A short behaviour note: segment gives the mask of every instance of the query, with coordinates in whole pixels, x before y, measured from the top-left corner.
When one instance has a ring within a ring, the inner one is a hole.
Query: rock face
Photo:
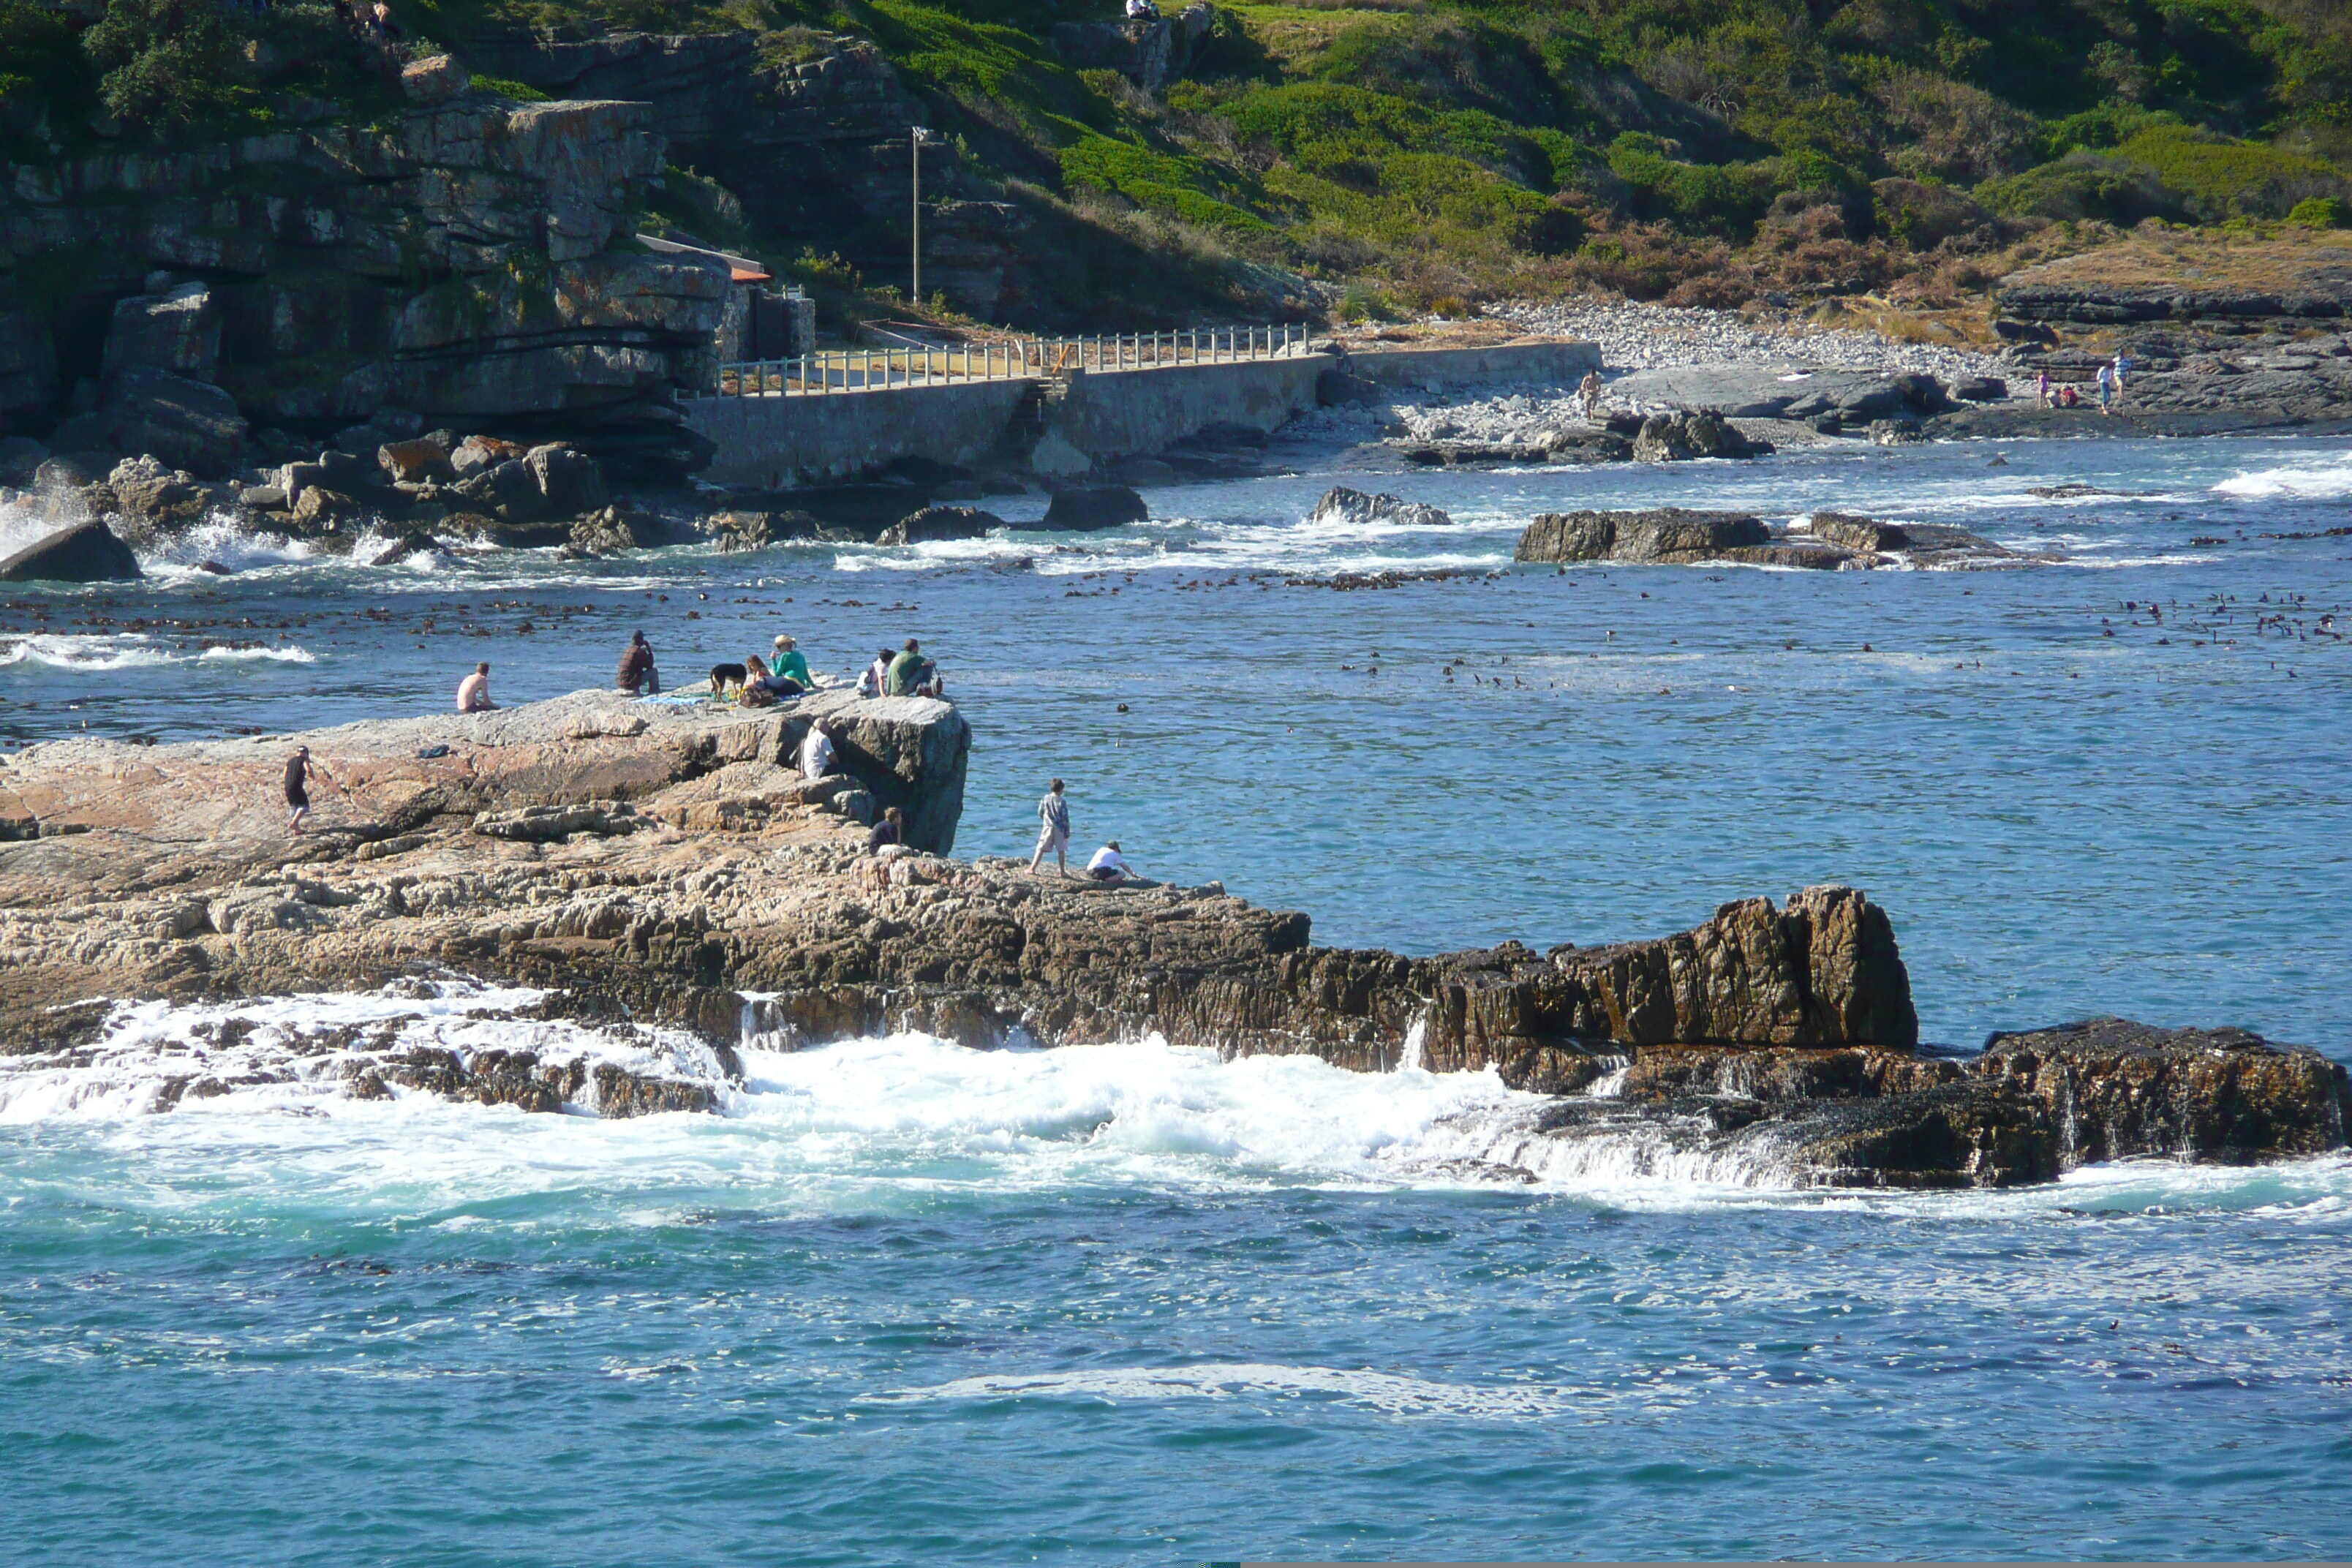
[[[1307,520],[1310,525],[1338,523],[1352,526],[1366,526],[1377,523],[1415,528],[1450,527],[1453,520],[1444,510],[1423,503],[1409,502],[1389,494],[1369,494],[1344,487],[1335,487],[1323,496]]]
[[[61,530],[0,560],[0,583],[130,581],[142,576],[135,554],[102,521],[92,521]]]
[[[741,1040],[789,1047],[908,1026],[984,1046],[1016,1035],[1059,1046],[1160,1035],[1234,1053],[1310,1053],[1360,1071],[1393,1069],[1412,1049],[1433,1070],[1494,1068],[1511,1085],[1559,1096],[1524,1128],[1524,1161],[1565,1139],[1639,1138],[1772,1179],[1912,1187],[2045,1180],[2077,1162],[2145,1153],[2236,1161],[2341,1148],[2347,1091],[2341,1067],[2234,1032],[2166,1034],[2111,1021],[2006,1037],[1969,1062],[1919,1051],[1908,975],[1885,912],[1848,887],[1729,903],[1686,933],[1540,954],[1521,945],[1430,957],[1309,946],[1306,916],[1254,908],[1218,889],[1117,888],[1030,875],[1020,862],[946,860],[970,738],[951,706],[920,700],[863,701],[834,691],[772,710],[685,712],[596,692],[499,712],[352,725],[303,737],[345,790],[321,799],[317,833],[287,837],[275,789],[292,736],[147,748],[82,740],[30,748],[0,773],[0,1057],[89,1051],[106,1025],[101,998],[226,999],[301,990],[493,982],[548,989],[541,1016],[639,1032],[613,1048],[651,1047],[650,1026],[698,1035],[712,1055],[700,1078],[570,1051],[456,1058],[399,1037],[286,1046],[254,1071],[292,1071],[290,1058],[330,1062],[347,1093],[374,1095],[393,1082],[539,1109],[708,1109]],[[837,722],[845,773],[807,781],[784,762],[812,717]],[[859,822],[884,802],[907,807],[919,852],[886,860],[866,855]]]
[[[148,452],[202,475],[222,468],[221,452],[244,441],[243,420],[297,428],[350,424],[390,405],[459,427],[563,427],[605,459],[677,466],[698,456],[669,405],[670,392],[712,380],[711,342],[730,286],[725,266],[689,255],[655,256],[625,245],[649,180],[664,167],[661,140],[642,131],[644,106],[610,100],[508,104],[467,93],[370,125],[290,125],[265,135],[136,157],[108,153],[24,169],[0,202],[0,300],[12,270],[47,255],[83,258],[58,322],[104,310],[108,401],[99,413],[117,452]],[[72,348],[22,307],[0,308],[0,337],[24,338],[44,354],[9,393],[21,416],[37,416],[70,389],[56,358]]]

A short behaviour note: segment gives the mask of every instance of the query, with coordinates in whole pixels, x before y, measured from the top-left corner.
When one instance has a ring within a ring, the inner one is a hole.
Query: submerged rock
[[[1043,520],[1036,526],[1039,530],[1082,531],[1104,530],[1148,521],[1150,510],[1141,497],[1134,489],[1123,486],[1066,487],[1055,492]]]
[[[0,560],[0,583],[132,581],[142,576],[135,553],[101,521],[93,520],[60,530]]]
[[[1339,524],[1360,527],[1378,523],[1413,528],[1451,527],[1453,519],[1444,510],[1424,503],[1407,501],[1388,493],[1370,494],[1344,487],[1334,487],[1320,499],[1306,521],[1310,524]]]
[[[995,514],[979,509],[959,506],[931,506],[911,514],[883,531],[877,542],[882,545],[899,546],[938,541],[978,538],[1009,525]]]

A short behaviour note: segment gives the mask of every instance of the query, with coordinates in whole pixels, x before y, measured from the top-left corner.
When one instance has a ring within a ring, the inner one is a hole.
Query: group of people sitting
[[[765,706],[816,689],[817,682],[793,636],[777,635],[770,656],[748,655],[740,664],[719,664],[709,671],[713,697],[733,690],[740,706]],[[936,663],[921,653],[918,640],[909,638],[900,650],[882,649],[859,679],[856,692],[863,697],[900,696],[942,697],[944,682]],[[655,656],[642,631],[636,631],[621,658],[614,681],[618,689],[635,695],[659,695],[662,689]]]

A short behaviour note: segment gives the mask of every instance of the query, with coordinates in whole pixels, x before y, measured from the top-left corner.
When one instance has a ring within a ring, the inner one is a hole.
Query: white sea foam
[[[1350,1405],[1386,1415],[1493,1420],[1540,1419],[1560,1414],[1570,1404],[1569,1392],[1550,1385],[1476,1385],[1444,1383],[1374,1371],[1256,1363],[1213,1363],[1191,1365],[1118,1367],[1055,1373],[992,1374],[869,1397],[860,1403],[887,1404],[980,1400],[1087,1400],[1111,1404],[1176,1400],[1285,1400],[1303,1398]]]
[[[1973,1212],[2290,1206],[2352,1197],[2352,1160],[2228,1172],[2153,1163],[2114,1167],[2029,1193],[1907,1194],[1801,1190],[1769,1138],[1731,1147],[1597,1101],[1572,1132],[1538,1125],[1553,1100],[1507,1089],[1493,1072],[1354,1074],[1309,1057],[1221,1058],[1161,1043],[981,1051],[908,1033],[789,1053],[745,1044],[743,1082],[720,1091],[721,1112],[608,1120],[451,1102],[415,1088],[371,1100],[351,1091],[360,1058],[393,1050],[531,1050],[543,1060],[604,1061],[719,1084],[717,1060],[691,1037],[661,1030],[612,1031],[511,1016],[537,995],[453,982],[356,995],[301,996],[187,1007],[156,1002],[119,1007],[100,1042],[74,1056],[0,1062],[0,1125],[22,1136],[84,1140],[65,1180],[91,1184],[106,1201],[177,1209],[391,1213],[486,1224],[480,1206],[531,1197],[587,1204],[601,1221],[625,1223],[602,1194],[625,1191],[646,1225],[688,1224],[711,1205],[790,1215],[906,1210],[973,1193],[1498,1187],[1651,1209],[1798,1203]],[[49,1179],[0,1161],[0,1205],[17,1182]]]
[[[178,648],[144,634],[41,634],[0,637],[0,666],[32,665],[78,672],[98,672],[173,666],[201,661],[314,663],[317,656],[298,645],[235,647],[222,644]]]
[[[2352,461],[2338,461],[2314,465],[2288,466],[2240,473],[2213,486],[2215,493],[2242,500],[2290,499],[2296,500],[2339,500],[2352,497]]]

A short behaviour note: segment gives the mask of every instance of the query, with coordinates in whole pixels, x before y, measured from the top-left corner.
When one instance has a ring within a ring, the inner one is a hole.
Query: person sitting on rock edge
[[[309,746],[299,747],[287,763],[284,778],[284,795],[290,811],[289,831],[298,836],[303,832],[302,823],[310,807],[305,785],[310,777],[316,776],[341,787],[321,766],[312,760]]]
[[[801,747],[799,761],[803,779],[810,781],[821,779],[835,771],[837,757],[835,746],[824,724],[820,721],[812,723]]]
[[[1117,883],[1129,879],[1135,874],[1124,857],[1118,841],[1112,840],[1094,853],[1087,867],[1087,874],[1095,880],[1107,883]]]
[[[778,635],[773,640],[773,650],[770,663],[775,677],[791,679],[800,690],[814,689],[814,682],[805,657],[797,650],[795,638],[788,635]]]
[[[887,809],[869,831],[867,847],[869,853],[876,853],[887,847],[903,845],[905,841],[905,822],[903,811],[899,807],[892,806]]]
[[[1061,874],[1067,879],[1066,851],[1070,832],[1069,813],[1062,778],[1053,778],[1047,794],[1039,803],[1040,834],[1029,870],[1034,876],[1041,864],[1043,855],[1050,848],[1055,853]]]
[[[917,639],[908,638],[900,652],[892,658],[884,685],[884,694],[889,696],[908,696],[916,694],[916,689],[922,678],[922,667],[925,662],[920,654]]]
[[[654,654],[642,630],[633,631],[631,643],[622,657],[616,675],[616,689],[635,695],[642,689],[646,695],[658,695],[661,689]]]
[[[489,662],[483,661],[461,682],[457,693],[457,709],[461,713],[476,713],[495,710],[497,707],[488,691]]]

